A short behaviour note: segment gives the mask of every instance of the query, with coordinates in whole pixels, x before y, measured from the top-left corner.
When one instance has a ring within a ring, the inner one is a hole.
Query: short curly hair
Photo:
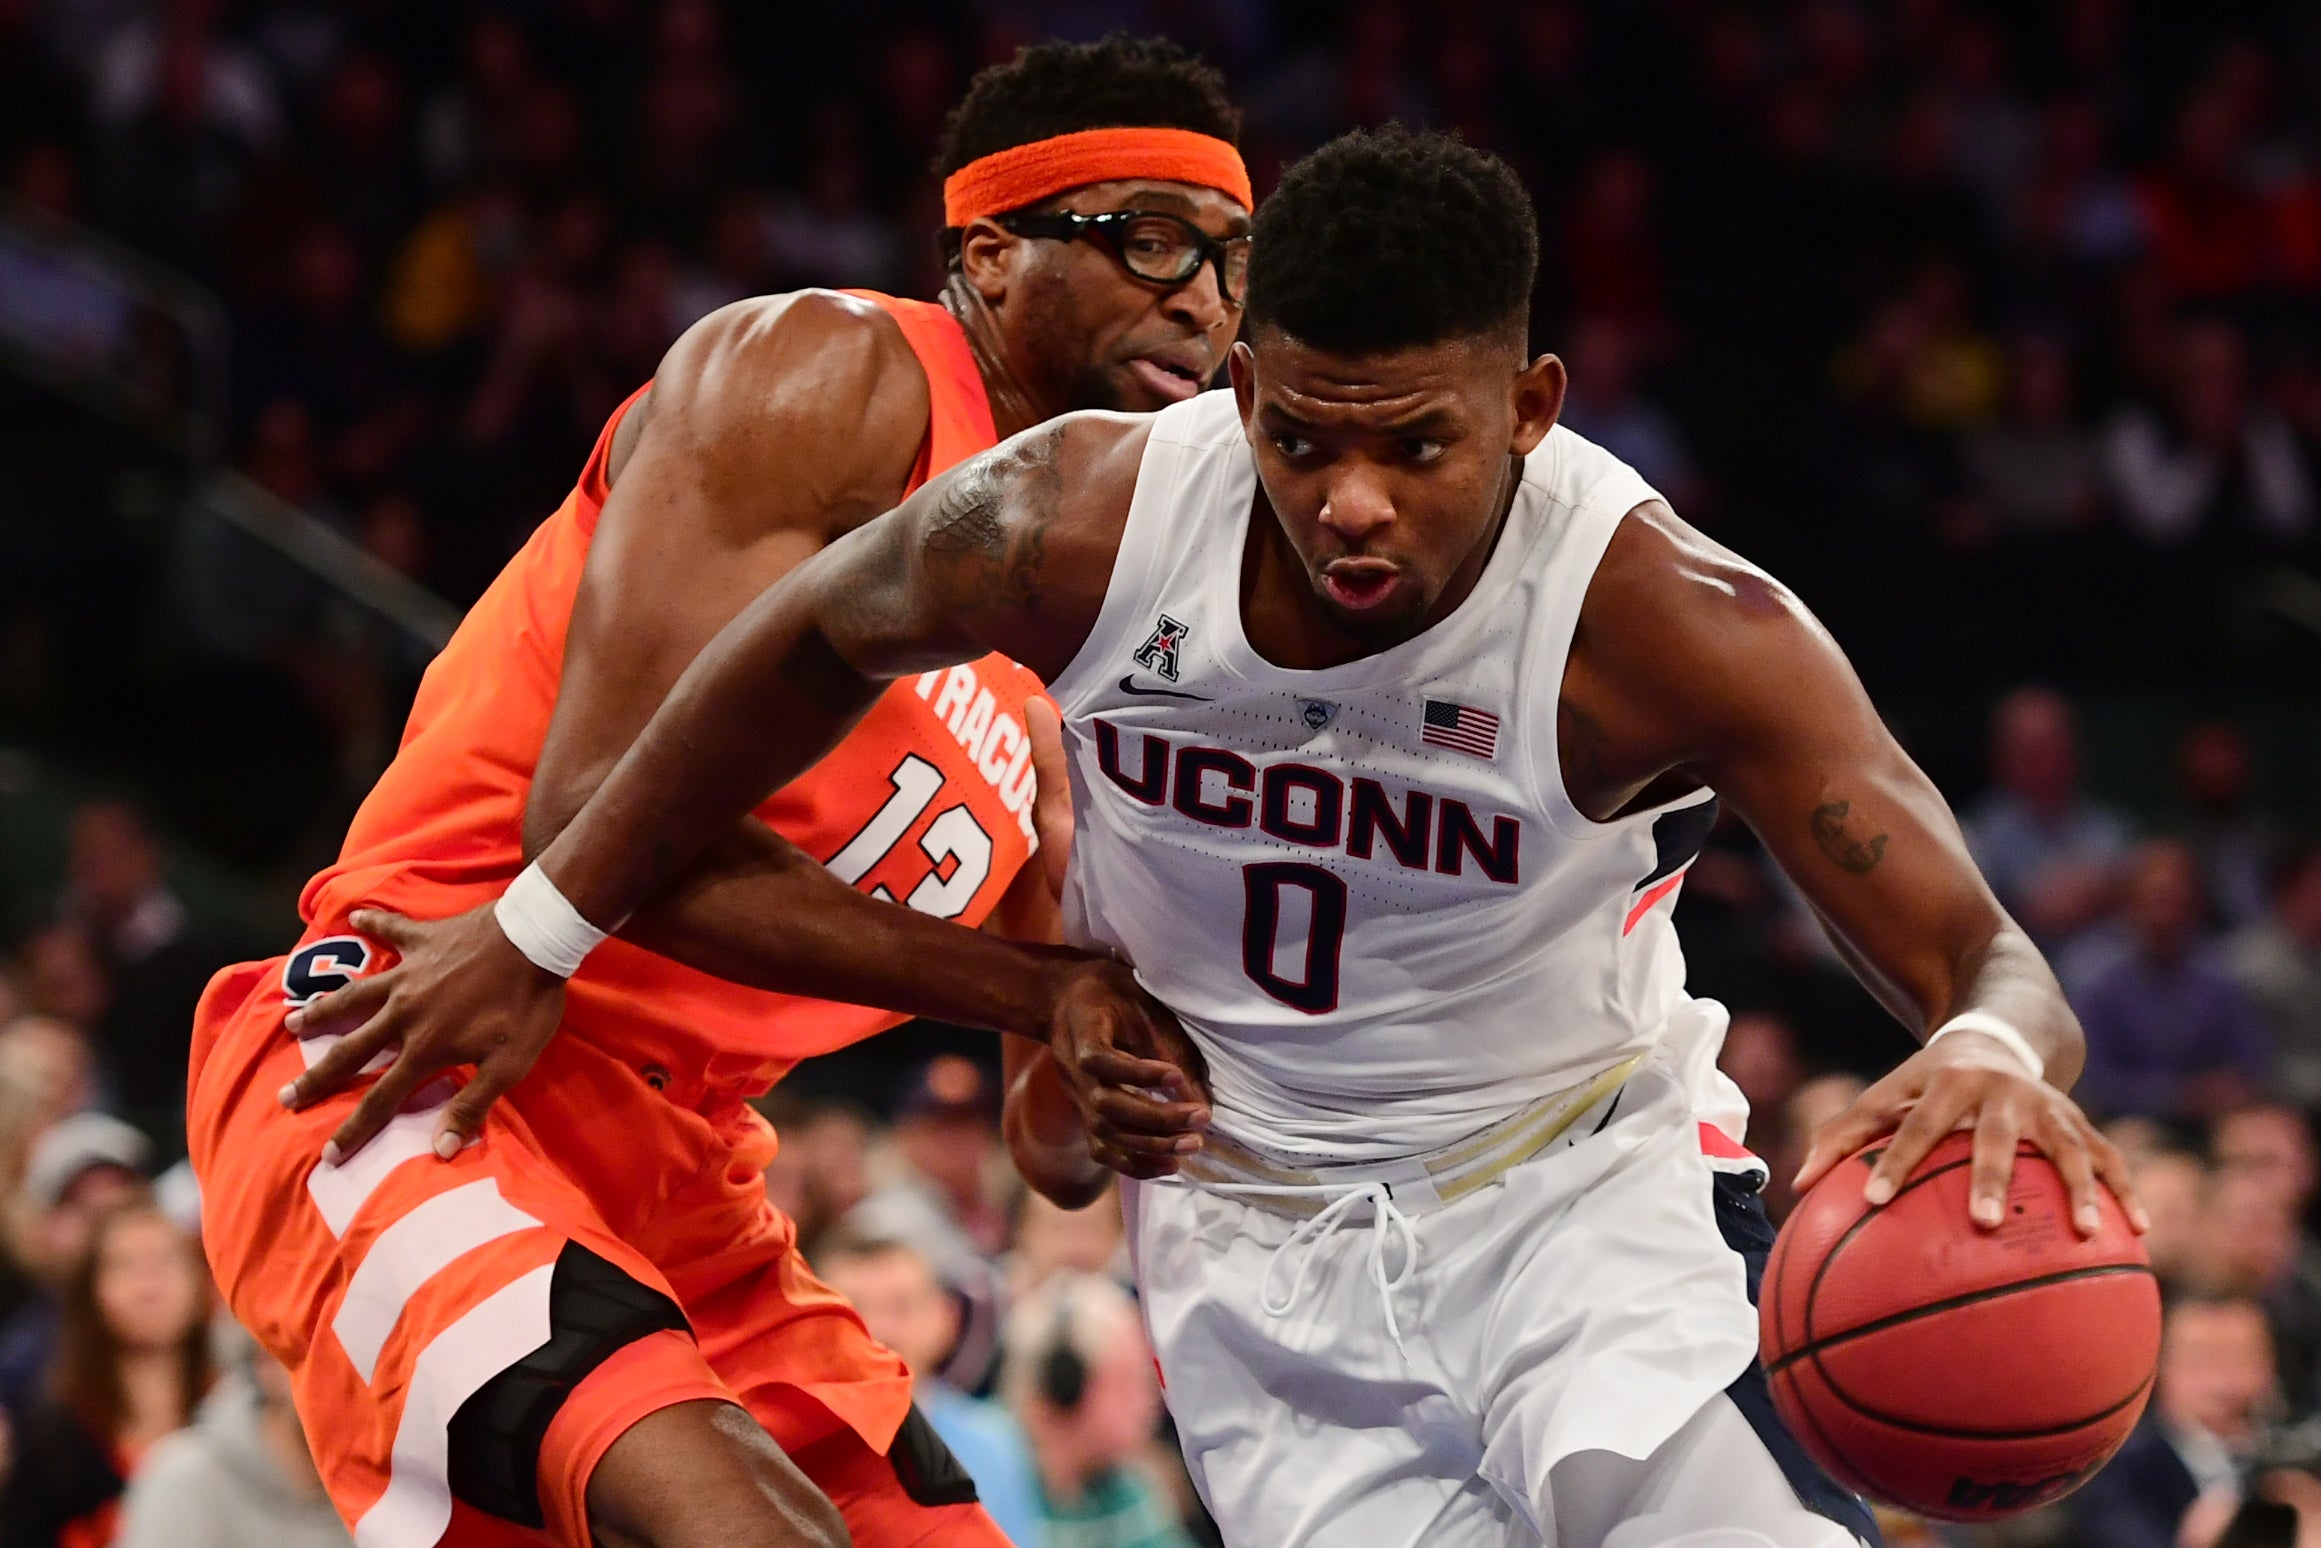
[[[1507,163],[1450,135],[1391,125],[1347,133],[1292,165],[1254,217],[1247,311],[1251,329],[1272,328],[1317,348],[1354,355],[1509,331],[1527,332],[1539,247],[1536,210],[1519,177]]]
[[[1242,120],[1218,71],[1170,40],[1115,33],[1091,45],[1050,41],[1021,48],[1012,60],[981,70],[948,120],[934,168],[938,180],[987,155],[1059,135],[1096,128],[1151,127],[1187,129],[1237,144]]]

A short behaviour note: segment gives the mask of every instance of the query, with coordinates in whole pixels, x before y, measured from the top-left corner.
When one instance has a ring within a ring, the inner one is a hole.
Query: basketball
[[[2028,1144],[2020,1146],[2004,1220],[1995,1230],[1979,1230],[1967,1215],[1972,1136],[1961,1131],[1939,1143],[1883,1208],[1866,1207],[1862,1194],[1884,1140],[1841,1162],[1801,1200],[1770,1255],[1760,1300],[1761,1350],[1776,1405],[1792,1431],[1830,1472],[1855,1490],[1924,1515],[1955,1521],[1990,1520],[2052,1502],[2092,1476],[2129,1436],[2150,1394],[2161,1334],[2160,1296],[2144,1247],[2109,1192],[2102,1194],[2103,1226],[2091,1240],[2073,1230],[2067,1187],[2053,1165]]]

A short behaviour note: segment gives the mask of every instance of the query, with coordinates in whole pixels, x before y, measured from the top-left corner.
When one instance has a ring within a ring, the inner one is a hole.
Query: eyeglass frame
[[[1220,297],[1233,307],[1245,306],[1248,275],[1245,255],[1239,295],[1229,287],[1225,263],[1228,247],[1250,241],[1247,233],[1220,239],[1211,235],[1189,219],[1169,212],[1130,209],[1090,215],[1072,211],[1040,212],[1013,212],[996,217],[996,223],[1014,235],[1039,239],[1071,241],[1094,236],[1127,275],[1144,284],[1173,289],[1192,283],[1204,265],[1215,265]],[[1125,254],[1121,232],[1130,221],[1156,219],[1170,222],[1191,235],[1197,258],[1179,279],[1165,279],[1137,272]]]

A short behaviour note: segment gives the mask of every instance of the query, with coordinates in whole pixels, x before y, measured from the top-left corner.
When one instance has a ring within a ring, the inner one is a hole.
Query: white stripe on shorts
[[[545,1342],[550,1334],[550,1287],[555,1265],[547,1263],[489,1296],[439,1333],[418,1356],[409,1381],[393,1447],[390,1478],[384,1494],[354,1523],[356,1548],[434,1548],[450,1523],[454,1504],[447,1473],[448,1424],[463,1403],[489,1379]]]
[[[541,1222],[503,1200],[497,1179],[488,1177],[428,1198],[380,1233],[363,1258],[341,1302],[332,1326],[337,1338],[366,1383],[371,1381],[380,1351],[396,1325],[408,1300],[434,1275],[471,1250]]]
[[[433,1140],[437,1119],[436,1110],[458,1090],[456,1083],[440,1079],[418,1093],[365,1147],[337,1166],[319,1162],[306,1179],[309,1193],[335,1237],[343,1235],[361,1206],[394,1168],[422,1156],[434,1156]]]

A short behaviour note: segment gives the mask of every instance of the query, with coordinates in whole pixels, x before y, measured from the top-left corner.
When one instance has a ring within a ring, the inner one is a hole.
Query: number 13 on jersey
[[[994,855],[993,840],[965,801],[944,807],[919,837],[917,846],[934,866],[902,901],[914,909],[942,919],[956,918],[966,910],[990,874]],[[916,754],[906,754],[888,776],[893,792],[870,818],[826,863],[829,871],[854,886],[889,857],[944,789],[945,776],[935,764]],[[897,899],[882,882],[871,887],[871,896],[891,902]]]

